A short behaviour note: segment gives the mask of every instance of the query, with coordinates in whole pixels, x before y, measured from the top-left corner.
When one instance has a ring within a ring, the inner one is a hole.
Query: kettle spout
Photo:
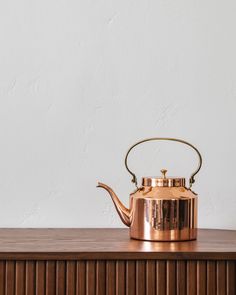
[[[119,199],[115,193],[110,187],[105,184],[99,182],[97,186],[98,187],[100,187],[106,190],[110,195],[112,199],[118,213],[122,221],[125,225],[129,227],[131,224],[131,214],[130,209],[126,208]]]

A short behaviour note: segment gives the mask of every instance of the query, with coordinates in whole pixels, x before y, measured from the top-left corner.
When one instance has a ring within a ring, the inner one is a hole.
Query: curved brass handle
[[[131,146],[128,151],[125,157],[125,166],[128,171],[132,176],[132,182],[135,183],[135,184],[137,188],[137,178],[135,174],[129,169],[128,164],[128,156],[132,149],[138,145],[145,142],[157,140],[163,141],[163,140],[179,142],[187,145],[194,149],[198,155],[199,159],[199,163],[197,169],[193,172],[191,176],[190,175],[189,183],[190,189],[195,180],[194,178],[201,168],[202,164],[202,157],[198,149],[191,144],[183,140],[174,138],[169,138],[155,137],[153,138],[148,138],[140,141]]]

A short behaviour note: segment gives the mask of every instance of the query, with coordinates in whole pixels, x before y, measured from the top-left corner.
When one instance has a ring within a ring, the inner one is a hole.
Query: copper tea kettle
[[[136,190],[130,194],[130,209],[125,207],[111,188],[105,184],[99,182],[97,187],[101,187],[108,191],[115,205],[117,211],[123,223],[130,228],[130,237],[136,239],[154,241],[170,241],[193,240],[197,238],[197,205],[198,197],[196,193],[191,190],[192,185],[195,181],[194,177],[199,171],[202,165],[202,157],[199,151],[191,144],[181,139],[169,138],[160,138],[156,137],[142,140],[131,146],[128,151],[125,158],[125,165],[128,171],[132,176],[132,181],[136,186]],[[163,140],[179,142],[187,145],[194,149],[197,153],[199,158],[199,162],[197,168],[190,177],[189,182],[189,189],[185,185],[185,178],[181,177],[166,177],[167,169],[161,169],[162,176],[154,177],[142,177],[142,185],[138,188],[136,175],[128,168],[128,156],[133,148],[142,143],[154,140]]]

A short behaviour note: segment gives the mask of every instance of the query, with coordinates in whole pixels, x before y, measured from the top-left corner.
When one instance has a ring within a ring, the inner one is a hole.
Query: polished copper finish
[[[185,186],[185,178],[163,178],[147,177],[143,177],[142,180],[142,186],[162,187],[178,187]]]
[[[143,177],[142,180],[142,186],[161,187],[184,187],[185,185],[185,178],[180,178],[166,177],[167,170],[165,169],[161,169],[162,177]]]
[[[123,205],[113,190],[107,185],[102,183],[98,183],[98,187],[102,187],[108,191],[114,203],[120,217],[124,224],[130,227],[130,237],[136,239],[155,241],[170,241],[193,240],[197,238],[197,206],[198,196],[189,188],[185,188],[185,178],[175,177],[166,177],[167,169],[161,169],[162,176],[156,177],[142,177],[142,185],[130,194],[130,205],[129,209]],[[202,161],[200,157],[200,162]]]

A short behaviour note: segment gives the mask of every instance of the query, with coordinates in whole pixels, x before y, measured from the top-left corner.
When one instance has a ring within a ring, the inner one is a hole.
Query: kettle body
[[[98,187],[101,187],[107,190],[112,198],[118,213],[124,224],[130,227],[130,237],[134,239],[150,241],[185,241],[197,239],[197,217],[198,195],[190,189],[194,181],[194,177],[201,167],[202,163],[202,158],[198,150],[190,144],[182,140],[170,138],[151,138],[139,142],[132,146],[127,153],[125,163],[128,170],[132,176],[132,180],[136,185],[136,190],[130,194],[129,208],[125,207],[111,188],[104,183],[98,183]],[[193,147],[199,156],[200,161],[197,170],[190,176],[190,186],[188,189],[185,184],[185,178],[179,177],[166,177],[167,170],[163,169],[161,171],[162,175],[155,177],[143,177],[141,186],[137,187],[137,180],[135,174],[128,169],[127,161],[129,152],[138,144],[151,140],[172,140],[184,143]]]
[[[141,189],[130,195],[131,220],[130,231],[130,237],[136,239],[156,241],[170,241],[193,240],[197,238],[197,203],[198,199],[197,195],[190,190],[184,187],[158,187],[142,186]]]

